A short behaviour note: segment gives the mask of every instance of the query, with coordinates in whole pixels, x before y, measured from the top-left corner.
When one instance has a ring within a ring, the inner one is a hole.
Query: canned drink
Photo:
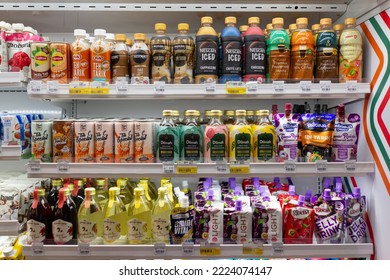
[[[69,43],[61,42],[52,42],[50,45],[50,72],[51,80],[57,81],[61,84],[67,84],[70,78],[71,78],[70,73],[71,69],[70,68],[70,50]]]
[[[53,129],[52,133],[53,139],[53,162],[59,162],[63,161],[68,162],[73,162],[74,160],[74,130],[74,120],[53,120]]]
[[[95,125],[94,121],[82,120],[76,120],[74,126],[75,151],[75,163],[91,163],[95,162],[95,155],[94,151],[95,147],[94,138],[95,133],[94,132]]]
[[[97,163],[112,163],[115,161],[114,156],[114,121],[110,120],[96,120],[95,123],[95,158]]]
[[[153,163],[155,160],[154,152],[155,146],[155,142],[157,123],[154,119],[146,119],[144,120],[139,120],[135,121],[134,137],[135,145],[135,163]]]
[[[115,163],[129,163],[134,162],[134,122],[131,120],[119,120],[115,122],[114,126],[115,136]]]
[[[31,79],[34,80],[41,80],[46,81],[50,79],[50,46],[48,42],[31,42]]]
[[[52,162],[53,158],[52,149],[52,135],[53,125],[52,121],[34,120],[31,125],[31,129],[32,153],[32,160],[44,162]]]

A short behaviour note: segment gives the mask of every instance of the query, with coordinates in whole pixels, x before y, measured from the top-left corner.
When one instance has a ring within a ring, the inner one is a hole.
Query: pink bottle
[[[211,110],[211,118],[210,122],[206,126],[204,132],[204,163],[210,163],[220,161],[228,161],[228,144],[229,139],[227,126],[222,123],[221,119],[223,112],[219,110]]]

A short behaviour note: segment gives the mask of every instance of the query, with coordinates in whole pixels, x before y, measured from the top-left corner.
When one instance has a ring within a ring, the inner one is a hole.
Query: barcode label
[[[284,92],[285,84],[284,86],[284,81],[273,81],[273,89],[275,93],[277,93]]]
[[[330,92],[331,88],[331,81],[320,81],[320,91],[323,92]]]
[[[158,94],[165,93],[165,82],[157,81],[158,82],[154,82],[154,93]]]
[[[310,92],[311,90],[311,81],[300,81],[300,85],[302,93],[303,92]]]
[[[286,160],[284,163],[284,167],[286,172],[295,172],[296,170],[296,162],[291,160]]]
[[[346,84],[346,88],[348,93],[355,93],[357,90],[357,81],[355,80],[353,81],[347,81]]]

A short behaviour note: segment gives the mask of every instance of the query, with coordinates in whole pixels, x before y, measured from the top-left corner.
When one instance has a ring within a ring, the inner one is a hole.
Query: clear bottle
[[[112,77],[113,83],[117,83],[115,82],[119,79],[125,80],[128,84],[129,80],[129,53],[128,48],[125,43],[126,41],[126,35],[124,34],[116,34],[115,36],[115,40],[116,42],[114,47],[111,53],[111,57]]]
[[[253,137],[253,156],[254,162],[268,161],[275,158],[276,152],[276,134],[275,129],[273,125],[269,119],[269,110],[257,110],[256,115],[257,119],[254,125],[252,125]]]
[[[128,210],[133,199],[134,198],[128,187],[128,183],[126,178],[119,178],[117,181],[117,186],[120,190],[120,192],[119,196],[126,208],[126,210]]]
[[[97,179],[96,182],[96,200],[100,208],[104,213],[105,210],[104,206],[105,207],[107,203],[109,196],[107,189],[106,179]]]
[[[223,122],[230,130],[230,126],[234,124],[235,122],[235,114],[234,110],[225,110],[224,113],[224,122]]]
[[[169,236],[170,226],[171,228],[170,219],[170,214],[174,207],[173,203],[172,203],[168,197],[167,189],[164,187],[158,188],[158,197],[153,206],[152,211],[152,235],[154,243],[163,243],[170,244]]]
[[[203,162],[203,134],[199,123],[200,113],[198,110],[185,110],[185,117],[181,129],[180,138],[181,156],[180,158],[182,161]]]
[[[148,47],[145,43],[145,34],[141,33],[134,33],[134,43],[132,47],[131,46],[130,56],[131,72],[130,70],[131,76],[131,84],[149,84],[150,51]]]
[[[177,25],[179,34],[173,39],[172,44],[173,53],[174,73],[174,84],[192,84],[194,81],[193,77],[194,63],[194,52],[195,48],[193,39],[188,33],[189,29],[189,25],[186,23],[181,23]]]
[[[98,244],[102,242],[103,224],[103,213],[95,198],[96,198],[96,192],[94,188],[85,188],[85,199],[81,205],[78,212],[78,231],[79,229],[78,236],[79,242],[86,243],[93,243]]]
[[[94,33],[95,41],[91,45],[90,49],[91,73],[91,81],[104,82],[110,83],[111,79],[111,69],[110,65],[111,53],[111,47],[105,39],[106,35],[106,30],[102,29],[95,29]]]
[[[230,161],[252,161],[252,145],[253,147],[252,138],[252,131],[250,126],[246,120],[246,110],[236,110],[236,120],[234,124],[230,127],[229,138],[230,136],[229,147],[230,145],[229,151],[229,155]]]
[[[62,186],[62,180],[60,179],[53,179],[51,182],[51,188],[48,194],[47,195],[47,200],[51,206],[53,208],[56,204],[58,200],[58,193]]]
[[[155,201],[151,199],[149,192],[149,187],[147,182],[139,182],[137,186],[137,187],[142,189],[144,190],[144,194],[146,199],[146,202],[150,209],[152,209],[154,202]]]
[[[176,126],[181,125],[180,112],[179,110],[172,110],[173,118],[173,122],[174,122]]]
[[[126,208],[119,196],[120,194],[120,189],[116,187],[111,187],[109,190],[109,198],[106,204],[104,213],[103,230],[103,240],[104,244],[127,244],[127,220],[128,216],[127,213]]]
[[[158,129],[157,139],[156,162],[177,162],[179,159],[180,152],[179,146],[180,140],[179,136],[179,132],[173,118],[173,110],[163,110],[163,118]]]
[[[84,200],[84,197],[80,196],[79,196],[77,192],[75,192],[75,187],[73,183],[69,183],[64,186],[69,189],[70,193],[70,196],[73,202],[75,203],[77,211],[79,210],[80,206]]]
[[[89,82],[90,80],[91,69],[90,68],[91,64],[90,61],[91,57],[90,56],[90,45],[86,38],[86,31],[82,29],[74,29],[74,35],[76,39],[71,45],[70,49],[71,55],[71,61],[72,69],[71,67],[72,75],[72,81],[78,81]]]
[[[112,33],[106,33],[106,37],[105,39],[109,46],[110,46],[110,49],[112,52],[115,46],[115,35]]]
[[[211,117],[209,123],[205,126],[204,135],[204,163],[210,163],[220,161],[224,161],[228,162],[228,148],[229,136],[228,127],[222,123],[222,111],[218,110],[210,110]]]
[[[162,187],[165,187],[167,190],[167,195],[169,199],[172,203],[174,206],[178,203],[178,199],[176,195],[173,190],[173,184],[170,182],[166,182],[162,184]]]
[[[157,199],[158,193],[156,186],[150,179],[151,178],[140,178],[140,183],[147,184],[148,186],[148,193],[152,201],[155,201]]]
[[[206,125],[210,122],[211,118],[211,110],[205,110],[204,112],[204,116],[202,121],[200,122],[204,125]]]
[[[151,68],[152,80],[153,82],[158,81],[162,81],[166,83],[171,83],[171,69],[170,71],[171,65],[171,41],[169,37],[166,33],[166,24],[162,23],[158,23],[154,25],[156,34],[152,37],[150,41],[150,45],[152,61],[152,70]]]

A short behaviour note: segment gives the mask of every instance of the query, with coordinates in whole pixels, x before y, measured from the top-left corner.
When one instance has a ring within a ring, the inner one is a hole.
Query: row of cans
[[[101,119],[97,120],[81,119],[75,120],[69,119],[48,121],[42,120],[34,121],[31,128],[32,138],[32,159],[37,161],[46,162],[106,163],[151,163],[155,162],[155,146],[156,132],[159,121],[154,119],[140,119],[136,120],[128,119]]]

